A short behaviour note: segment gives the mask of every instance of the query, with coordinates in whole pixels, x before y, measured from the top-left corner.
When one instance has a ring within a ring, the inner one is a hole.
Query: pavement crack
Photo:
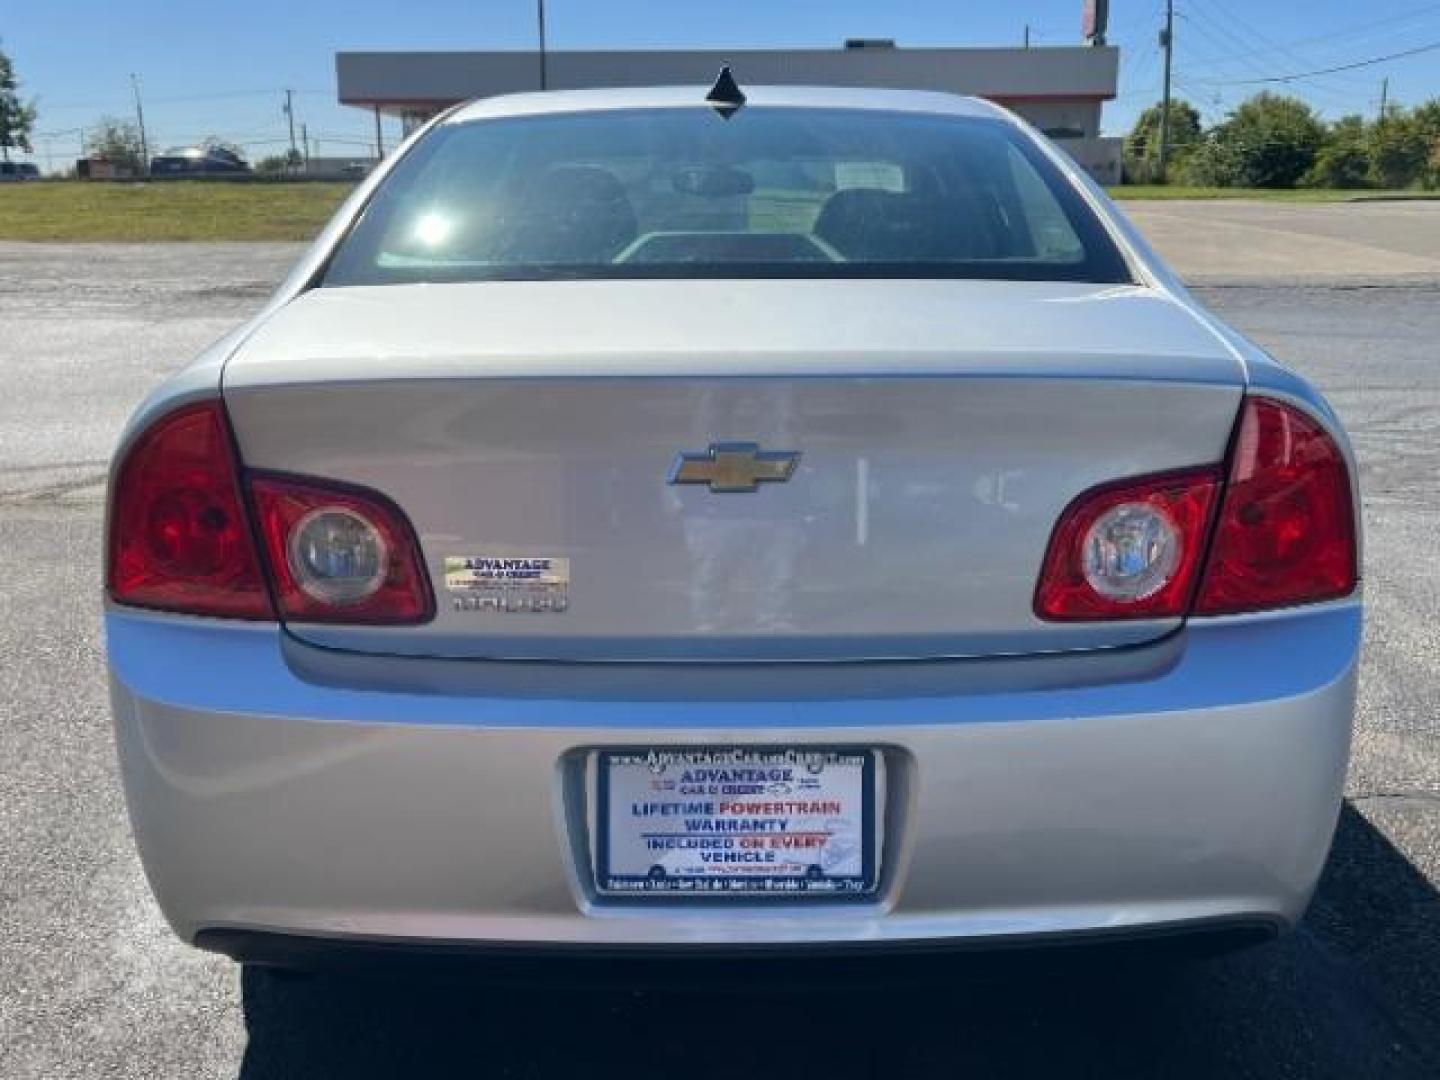
[[[76,492],[102,485],[106,482],[108,475],[106,471],[100,470],[78,478],[46,485],[36,488],[0,492],[0,506],[30,505],[57,502]]]
[[[1360,802],[1396,799],[1417,800],[1440,804],[1440,792],[1433,791],[1426,789],[1400,789],[1402,790],[1365,792],[1345,796],[1349,802]]]

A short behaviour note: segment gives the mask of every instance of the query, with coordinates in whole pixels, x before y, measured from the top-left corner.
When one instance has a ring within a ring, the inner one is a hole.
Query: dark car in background
[[[151,160],[150,171],[151,176],[184,175],[246,174],[251,171],[250,165],[235,151],[224,146],[197,146],[171,149]]]

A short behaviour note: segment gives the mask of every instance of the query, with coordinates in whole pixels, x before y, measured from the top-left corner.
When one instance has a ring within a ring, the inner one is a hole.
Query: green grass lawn
[[[69,241],[310,240],[354,186],[348,183],[240,182],[53,182],[0,184],[0,240]],[[1117,199],[1258,199],[1306,203],[1348,201],[1359,198],[1425,196],[1424,192],[1226,189],[1136,185],[1109,189]],[[760,208],[770,215],[793,215],[795,208],[772,199]]]
[[[310,240],[354,187],[348,182],[262,183],[169,181],[154,183],[97,182],[0,183],[0,240],[68,241]]]

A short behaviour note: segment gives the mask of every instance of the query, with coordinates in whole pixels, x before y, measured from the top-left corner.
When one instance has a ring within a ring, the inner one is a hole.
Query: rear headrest
[[[982,199],[975,196],[944,196],[866,188],[851,188],[836,192],[826,202],[816,220],[813,233],[849,259],[857,261],[960,261],[997,256],[1001,246],[997,225]]]
[[[498,250],[510,261],[524,263],[607,263],[637,236],[636,216],[620,181],[604,168],[569,164],[549,170],[519,196],[519,205],[501,218],[497,243]]]
[[[537,197],[568,201],[613,202],[626,199],[624,188],[613,174],[602,168],[594,166],[567,165],[554,168],[543,174],[538,181],[533,193]]]

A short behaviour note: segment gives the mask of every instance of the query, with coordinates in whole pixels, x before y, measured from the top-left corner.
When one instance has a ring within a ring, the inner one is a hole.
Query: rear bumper
[[[691,951],[715,946],[764,949],[844,945],[886,948],[1023,941],[1217,924],[1285,928],[1301,916],[1326,857],[1341,797],[1353,711],[1361,609],[1355,602],[1265,617],[1197,623],[1165,644],[1100,658],[744,668],[537,665],[363,660],[296,645],[274,628],[113,612],[107,618],[114,712],[125,787],[142,859],[161,907],[181,937],[235,953],[221,942],[324,938],[353,942]],[[885,750],[888,772],[881,891],[872,901],[729,904],[595,896],[590,875],[585,755],[603,746],[702,744],[872,744]]]
[[[486,982],[616,986],[630,989],[652,985],[702,985],[711,989],[729,984],[753,990],[758,983],[769,989],[811,985],[852,987],[858,982],[912,982],[936,979],[952,984],[957,975],[1018,974],[1024,961],[1053,972],[1055,960],[1084,962],[1100,949],[1108,966],[1127,956],[1148,963],[1157,959],[1201,959],[1250,948],[1273,939],[1284,927],[1273,920],[1242,918],[1195,921],[1172,925],[1015,937],[952,938],[921,941],[750,946],[598,946],[300,935],[241,929],[200,930],[193,944],[247,964],[303,972],[482,975]]]

